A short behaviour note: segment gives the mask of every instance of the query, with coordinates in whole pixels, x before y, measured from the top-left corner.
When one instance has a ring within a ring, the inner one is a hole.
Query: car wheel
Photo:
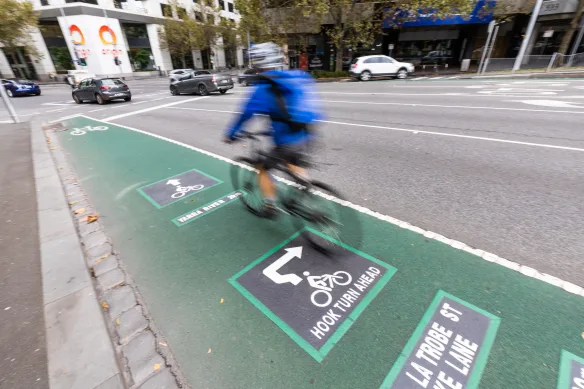
[[[244,87],[247,87],[248,85],[247,81],[246,80],[242,80],[240,84]]]
[[[177,90],[176,86],[170,86],[170,89],[171,95],[176,96],[178,95],[178,88]]]
[[[14,92],[13,94],[12,90],[8,89],[6,91],[8,96],[10,97],[14,97]]]
[[[125,100],[124,101],[128,102],[131,101],[131,97],[127,97],[123,99]]]
[[[106,103],[106,102],[100,94],[96,94],[95,97],[96,95],[96,100],[98,104],[103,105]]]
[[[226,90],[221,90],[219,92],[222,94],[224,94],[228,91]]]
[[[359,77],[361,81],[369,81],[371,78],[371,73],[368,71],[363,71],[360,75],[360,77]]]
[[[73,98],[76,104],[81,104],[83,101],[79,99],[77,95],[73,94]]]
[[[208,91],[204,84],[200,84],[198,88],[199,95],[204,96],[206,96],[208,93]]]
[[[402,69],[399,69],[396,75],[396,78],[401,79],[406,79],[408,77],[408,73],[406,69],[404,68],[400,68]]]
[[[37,96],[40,96],[41,95],[41,91],[38,92],[34,94]]]

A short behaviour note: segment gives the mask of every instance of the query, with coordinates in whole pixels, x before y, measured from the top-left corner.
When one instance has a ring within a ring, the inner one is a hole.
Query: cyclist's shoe
[[[262,217],[263,217],[270,220],[274,220],[278,217],[279,209],[274,205],[276,204],[269,202],[265,202],[264,205],[262,212]]]

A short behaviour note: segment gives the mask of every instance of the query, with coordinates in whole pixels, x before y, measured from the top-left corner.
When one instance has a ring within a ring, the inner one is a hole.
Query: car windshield
[[[101,80],[103,85],[112,86],[120,85],[124,85],[124,84],[121,80],[117,79],[104,79],[102,80]]]
[[[354,58],[351,62],[351,64],[354,64],[358,62],[359,58]]]
[[[16,81],[18,83],[32,83],[33,81],[21,79]]]

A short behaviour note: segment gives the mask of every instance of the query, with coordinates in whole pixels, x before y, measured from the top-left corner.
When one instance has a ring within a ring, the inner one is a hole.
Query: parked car
[[[40,86],[36,83],[32,81],[24,80],[12,80],[2,79],[1,82],[7,93],[9,97],[13,97],[27,95],[40,95],[41,91]]]
[[[257,69],[248,69],[243,72],[237,75],[237,81],[240,85],[244,86],[253,85],[256,77],[259,72]]]
[[[129,88],[122,80],[115,78],[90,78],[82,81],[72,92],[72,97],[77,104],[80,104],[86,101],[97,101],[98,104],[103,105],[113,100],[122,99],[125,101],[131,101],[131,92]]]
[[[372,79],[370,78],[392,76],[401,79],[405,79],[416,70],[412,63],[399,62],[390,57],[382,55],[372,55],[370,56],[365,56],[354,59],[349,72],[352,77],[365,81]]]
[[[427,55],[422,57],[421,59],[421,63],[422,65],[429,64],[436,64],[440,65],[446,63],[448,63],[453,58],[450,56],[448,56],[446,51],[432,51],[427,54]]]
[[[186,69],[176,69],[169,72],[169,80],[171,83],[179,80],[184,75],[194,71],[195,70],[188,68],[184,68]]]
[[[233,88],[234,84],[230,74],[212,74],[208,71],[194,71],[182,76],[178,81],[174,82],[170,85],[170,91],[172,95],[178,95],[182,93],[197,93],[203,96],[208,94],[211,92],[219,92],[224,95],[228,90]]]
[[[68,70],[67,77],[66,75],[66,80],[71,86],[73,88],[80,84],[81,81],[88,78],[95,78],[96,76],[97,75],[87,72],[89,71],[83,70]]]

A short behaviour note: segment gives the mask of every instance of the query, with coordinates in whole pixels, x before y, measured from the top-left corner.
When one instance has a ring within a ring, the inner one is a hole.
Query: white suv
[[[399,62],[390,57],[381,55],[372,55],[370,56],[365,56],[354,59],[350,68],[349,71],[352,77],[357,78],[363,81],[367,81],[374,77],[393,76],[400,79],[404,79],[415,70],[414,65],[410,63]]]

